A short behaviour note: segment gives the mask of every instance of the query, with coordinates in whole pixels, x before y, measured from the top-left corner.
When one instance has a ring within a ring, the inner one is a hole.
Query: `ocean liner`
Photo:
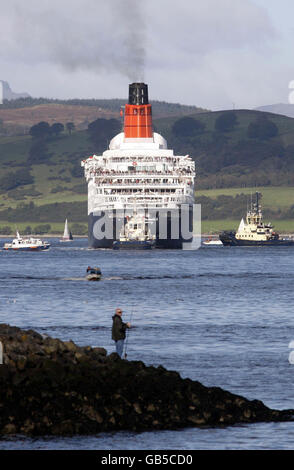
[[[129,87],[129,99],[124,108],[123,131],[114,137],[109,144],[109,149],[105,150],[102,155],[92,155],[81,162],[88,185],[88,231],[89,247],[96,248],[112,248],[114,242],[118,240],[123,228],[130,218],[139,214],[144,218],[144,233],[151,232],[157,248],[181,249],[184,243],[192,243],[193,235],[193,214],[194,192],[195,164],[189,155],[181,156],[174,155],[173,150],[168,149],[166,140],[160,135],[153,131],[152,120],[152,110],[148,100],[148,86],[143,83],[131,83]]]

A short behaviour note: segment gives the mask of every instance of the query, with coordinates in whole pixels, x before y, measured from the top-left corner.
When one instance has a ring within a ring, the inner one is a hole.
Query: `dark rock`
[[[114,352],[110,354],[109,357],[109,361],[115,362],[120,361],[121,361],[121,359],[119,355],[115,352]]]
[[[107,353],[106,349],[99,347],[95,347],[91,349],[92,348],[90,348],[92,352],[94,352],[98,355],[106,356],[107,354]]]
[[[167,370],[163,367],[148,367],[141,361],[124,361],[115,353],[108,355],[104,348],[80,347],[71,341],[64,341],[42,336],[32,330],[24,331],[18,328],[0,324],[0,339],[4,347],[4,365],[0,365],[0,434],[57,435],[90,434],[119,430],[127,430],[140,431],[154,429],[170,429],[189,426],[211,426],[268,421],[294,421],[294,410],[271,410],[258,400],[251,401],[216,387],[205,387],[201,383],[187,379],[182,379],[177,372]]]

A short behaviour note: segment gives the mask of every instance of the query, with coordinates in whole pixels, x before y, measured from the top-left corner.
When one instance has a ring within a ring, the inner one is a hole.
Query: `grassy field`
[[[32,230],[33,233],[36,226],[45,225],[41,223],[31,222],[18,222],[14,224],[10,222],[0,220],[0,229],[7,226],[11,228],[11,234],[16,234],[15,233],[17,229],[22,235],[27,226],[30,226]],[[45,235],[49,236],[52,234],[63,234],[64,230],[64,221],[63,223],[55,222],[49,222],[47,223],[51,225],[50,233]],[[85,226],[85,231],[87,228],[87,224],[83,223],[82,224],[84,228]],[[72,224],[69,223],[69,229],[71,229]],[[11,235],[9,235],[6,237],[11,238]]]
[[[30,222],[18,222],[14,224],[10,222],[0,220],[0,228],[7,226],[11,227],[11,229],[13,233],[17,230],[21,233],[24,231],[27,226],[30,226],[33,230],[36,226],[40,225],[40,223]],[[51,226],[51,232],[54,233],[63,233],[64,229],[64,223],[57,223],[53,222],[53,223],[48,222]]]
[[[201,234],[217,234],[224,230],[235,230],[239,227],[240,220],[217,220],[211,221],[203,220],[201,226]],[[22,233],[28,225],[33,229],[40,224],[33,222],[29,222],[23,223],[21,222],[13,224],[10,222],[4,221],[0,221],[0,229],[5,226],[9,226],[11,229],[11,234],[18,230]],[[277,231],[281,233],[294,233],[294,220],[280,220],[278,221],[274,221],[274,226]],[[48,222],[51,227],[50,234],[62,234],[64,229],[64,223]],[[82,223],[84,227],[87,224]]]
[[[262,198],[261,203],[266,213],[266,208],[270,208],[275,209],[291,207],[294,203],[294,187],[270,187],[248,188],[226,188],[222,189],[202,190],[198,190],[196,185],[196,196],[205,196],[211,198],[216,198],[221,195],[235,196],[238,194],[248,194],[248,198],[249,202],[250,200],[251,193],[254,201],[255,197],[256,190],[262,194]]]
[[[254,199],[256,190],[262,194],[262,199],[261,201],[264,219],[267,222],[272,222],[276,230],[282,233],[294,233],[294,220],[267,220],[266,208],[276,210],[290,208],[294,203],[294,187],[260,187],[258,188],[234,188],[206,190],[196,190],[196,196],[205,196],[214,199],[221,195],[234,196],[242,193],[248,195],[248,202],[250,202],[252,193],[253,201]],[[239,220],[232,220],[228,219],[218,220],[206,220],[202,221],[202,233],[217,233],[223,230],[237,229],[241,220],[242,216],[245,216],[247,207],[244,207],[244,211]]]
[[[211,221],[203,220],[201,226],[201,230],[202,234],[215,234],[219,233],[224,230],[236,230],[240,223],[241,217],[240,220],[217,220]],[[282,233],[294,233],[294,220],[277,220],[272,222],[276,231]]]
[[[242,193],[248,195],[248,203],[252,197],[254,201],[256,190],[262,194],[261,204],[264,211],[264,215],[266,215],[266,208],[270,208],[274,210],[289,208],[294,204],[294,187],[270,187],[248,188],[229,188],[205,190],[198,190],[196,185],[195,196],[205,196],[214,199],[222,195],[235,196]],[[79,194],[69,191],[74,184],[80,184],[83,182],[78,178],[72,178],[71,183],[61,183],[57,181],[48,181],[48,174],[44,165],[34,166],[33,173],[37,182],[34,187],[43,194],[39,196],[35,197],[26,196],[26,202],[33,200],[36,205],[41,205],[58,202],[78,202],[87,200],[86,187],[85,188],[85,194]],[[0,196],[0,205],[3,204],[3,209],[9,206],[14,208],[18,205],[20,201],[10,199],[5,193]],[[51,190],[59,184],[69,189],[56,193],[51,193]],[[246,206],[243,210],[246,211]]]

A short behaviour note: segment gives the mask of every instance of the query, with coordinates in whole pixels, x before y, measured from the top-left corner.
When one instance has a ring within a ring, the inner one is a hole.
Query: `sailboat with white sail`
[[[60,240],[60,242],[66,242],[74,240],[71,232],[68,227],[68,222],[66,218],[65,223],[64,232],[63,236]]]

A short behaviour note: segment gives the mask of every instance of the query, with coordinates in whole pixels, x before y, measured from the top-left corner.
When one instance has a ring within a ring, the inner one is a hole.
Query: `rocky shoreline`
[[[143,362],[122,360],[114,353],[108,355],[106,350],[102,348],[80,347],[71,341],[64,341],[44,336],[32,330],[27,331],[4,324],[0,324],[0,340],[3,346],[3,362],[0,366],[0,435],[9,435],[18,434],[36,436],[52,435],[59,436],[127,430],[140,431],[181,428],[185,427],[230,425],[241,423],[294,421],[294,410],[271,410],[258,400],[249,401],[245,398],[216,387],[205,387],[199,382],[181,378],[177,372],[160,367],[146,366]]]

